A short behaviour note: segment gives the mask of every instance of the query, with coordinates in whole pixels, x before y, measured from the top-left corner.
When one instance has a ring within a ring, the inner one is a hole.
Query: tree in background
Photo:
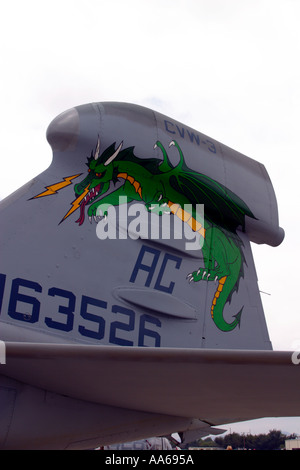
[[[227,435],[223,437],[217,437],[214,442],[221,447],[226,449],[229,445],[234,449],[245,449],[268,450],[278,450],[284,446],[286,438],[287,439],[293,438],[296,435],[288,436],[284,435],[281,431],[275,430],[270,430],[268,434],[261,434],[257,435],[232,433]]]

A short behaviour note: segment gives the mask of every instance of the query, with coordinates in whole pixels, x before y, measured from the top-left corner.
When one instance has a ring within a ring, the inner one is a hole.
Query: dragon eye
[[[96,177],[101,177],[102,175],[102,173],[96,173],[96,175],[95,173]]]

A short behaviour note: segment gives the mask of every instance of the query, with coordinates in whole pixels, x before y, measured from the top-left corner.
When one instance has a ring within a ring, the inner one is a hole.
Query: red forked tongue
[[[98,194],[101,188],[102,184],[99,184],[89,192],[85,198],[82,201],[80,205],[80,216],[76,222],[77,223],[80,225],[82,225],[85,219],[85,207],[89,201],[94,199]]]
[[[87,200],[83,200],[81,204],[80,205],[80,216],[76,222],[77,223],[80,225],[82,225],[85,219],[85,207],[87,203]]]

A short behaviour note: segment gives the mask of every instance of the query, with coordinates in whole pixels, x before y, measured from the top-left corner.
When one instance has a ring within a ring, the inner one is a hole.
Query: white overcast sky
[[[0,199],[5,197],[48,167],[51,161],[51,150],[45,138],[46,128],[54,117],[73,106],[96,101],[124,101],[151,107],[263,163],[270,175],[278,199],[280,223],[287,234],[281,247],[253,246],[260,289],[268,294],[262,295],[269,332],[274,349],[294,350],[300,348],[299,253],[299,187],[300,37],[300,0],[53,0],[46,2],[39,0],[11,0],[1,3],[0,26],[0,82],[1,128],[0,151],[1,164],[0,183]]]

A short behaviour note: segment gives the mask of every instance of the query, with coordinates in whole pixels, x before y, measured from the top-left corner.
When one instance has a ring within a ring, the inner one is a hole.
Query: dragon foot
[[[170,214],[171,212],[169,205],[169,199],[165,197],[164,198],[162,192],[158,192],[155,196],[153,200],[151,202],[145,203],[145,206],[146,210],[152,213],[156,213],[157,215]]]
[[[214,281],[217,282],[219,278],[219,274],[215,271],[211,270],[207,270],[206,268],[199,268],[198,270],[188,274],[186,277],[189,283],[194,282],[198,282],[202,280],[210,281]]]

